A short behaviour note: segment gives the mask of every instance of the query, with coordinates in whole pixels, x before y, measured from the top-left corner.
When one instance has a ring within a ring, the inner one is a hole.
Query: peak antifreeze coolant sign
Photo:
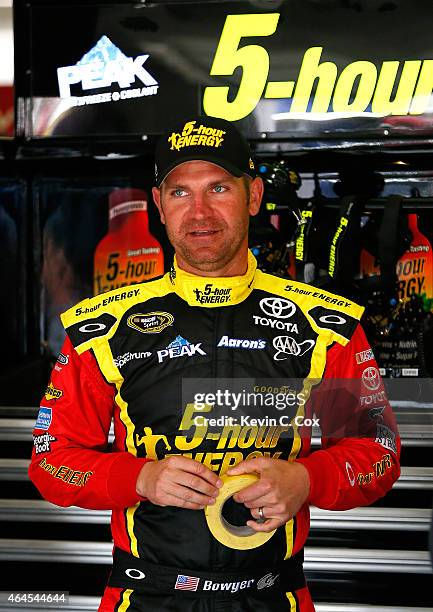
[[[74,65],[58,68],[57,73],[60,97],[69,98],[74,105],[78,106],[110,102],[156,95],[158,91],[158,82],[147,69],[145,64],[149,57],[148,53],[134,58],[127,56],[104,34],[92,49],[88,52]]]
[[[344,138],[351,147],[361,140],[380,137],[381,145],[401,137],[420,140],[433,134],[433,48],[432,43],[433,3],[422,0],[388,2],[373,0],[363,2],[271,0],[240,0],[151,2],[136,2],[91,2],[26,0],[28,23],[17,22],[17,60],[22,78],[17,80],[18,108],[29,115],[17,123],[28,137],[50,136],[95,138],[99,136],[158,135],[172,125],[200,114],[221,117],[237,123],[248,138],[259,139],[265,148],[267,137],[291,137],[290,147],[322,148]],[[389,10],[378,10],[386,4]]]

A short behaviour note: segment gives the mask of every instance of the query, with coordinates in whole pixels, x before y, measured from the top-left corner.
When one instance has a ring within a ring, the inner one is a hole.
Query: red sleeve
[[[62,351],[53,370],[49,384],[42,400],[34,431],[34,445],[29,471],[30,478],[46,500],[61,506],[75,505],[91,509],[109,509],[130,507],[140,501],[135,488],[138,475],[146,459],[140,459],[127,452],[107,452],[107,440],[115,405],[115,388],[106,382],[100,371],[93,353],[87,351],[78,356],[69,338],[66,338]]]
[[[377,365],[362,328],[359,324],[350,341],[345,347],[335,343],[329,350],[324,379],[311,401],[312,410],[319,419],[322,433],[322,449],[297,460],[308,469],[311,483],[309,501],[318,507],[326,509],[343,510],[370,504],[387,493],[399,476],[400,441],[394,416],[391,409]]]

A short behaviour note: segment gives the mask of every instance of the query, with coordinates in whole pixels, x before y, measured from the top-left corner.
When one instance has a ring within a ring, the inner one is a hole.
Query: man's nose
[[[194,195],[192,202],[191,210],[191,214],[196,218],[201,218],[207,216],[209,209],[209,205],[207,201],[206,194],[197,191]]]

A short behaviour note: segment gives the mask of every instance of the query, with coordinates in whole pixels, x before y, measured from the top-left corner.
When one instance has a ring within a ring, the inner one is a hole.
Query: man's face
[[[160,189],[153,188],[153,197],[160,212],[161,220],[166,226],[168,236],[178,256],[192,268],[209,272],[217,271],[225,266],[243,250],[247,251],[249,216],[257,214],[262,196],[263,186],[261,179],[236,178],[220,166],[204,161],[190,161],[177,166],[164,180]]]

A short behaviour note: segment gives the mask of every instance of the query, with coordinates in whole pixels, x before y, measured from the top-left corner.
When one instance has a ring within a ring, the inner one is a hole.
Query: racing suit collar
[[[186,272],[179,267],[175,256],[172,268],[167,275],[167,280],[177,294],[191,306],[196,306],[215,307],[233,305],[241,302],[247,298],[253,289],[253,283],[257,266],[257,262],[252,253],[248,250],[248,267],[245,275],[230,277],[212,277],[200,276]]]

